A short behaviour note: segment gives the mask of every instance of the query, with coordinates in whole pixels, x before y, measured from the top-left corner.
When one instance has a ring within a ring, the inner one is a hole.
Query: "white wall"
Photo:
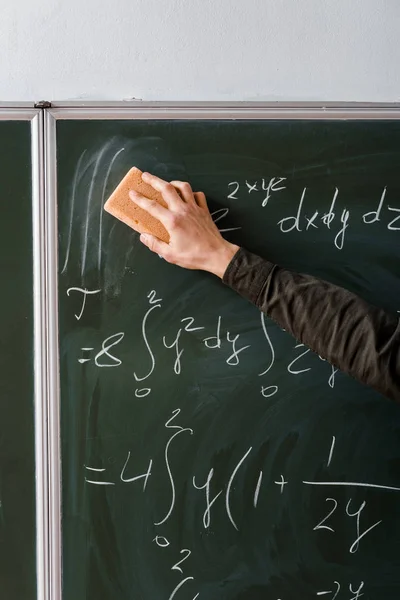
[[[197,100],[323,100],[400,101],[400,0],[85,0],[1,0],[0,29],[0,101],[91,99]]]

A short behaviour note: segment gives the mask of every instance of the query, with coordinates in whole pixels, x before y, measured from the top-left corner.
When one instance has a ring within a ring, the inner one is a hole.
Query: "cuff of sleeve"
[[[257,304],[258,299],[275,265],[271,262],[264,259],[242,248],[239,249],[231,260],[222,278],[222,282],[227,285],[254,304]]]

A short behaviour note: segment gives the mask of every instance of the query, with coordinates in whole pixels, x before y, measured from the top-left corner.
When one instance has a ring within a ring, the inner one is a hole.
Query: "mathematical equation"
[[[172,359],[171,368],[178,377],[184,367],[184,335],[196,332],[204,332],[204,337],[200,337],[200,341],[209,351],[216,351],[228,347],[229,356],[224,361],[230,367],[239,367],[242,355],[251,348],[251,344],[242,341],[243,335],[234,333],[228,330],[222,335],[222,315],[216,317],[215,330],[206,332],[206,327],[199,324],[193,316],[186,316],[180,319],[175,335],[168,339],[164,335],[162,339],[164,347],[172,352]],[[150,344],[147,332],[149,321],[162,306],[163,302],[154,289],[147,293],[148,307],[142,319],[141,330],[143,345],[143,350],[148,356],[148,370],[143,373],[133,372],[134,379],[138,385],[135,390],[135,397],[140,398],[148,396],[151,392],[151,387],[143,386],[143,382],[149,379],[155,371],[157,362],[155,353]],[[125,333],[120,331],[107,337],[102,343],[100,349],[93,346],[85,346],[81,348],[82,355],[76,358],[81,365],[92,361],[97,368],[113,368],[118,367],[123,363],[118,354],[118,346],[124,341]],[[294,357],[290,357],[286,367],[287,371],[290,375],[297,376],[312,370],[314,354],[300,342],[294,345]],[[260,312],[261,328],[262,335],[265,339],[269,362],[265,369],[257,375],[263,377],[270,373],[275,363],[276,356],[274,346],[268,332],[264,314]],[[101,292],[101,290],[90,290],[78,287],[72,287],[67,290],[68,297],[73,292],[82,295],[82,303],[79,312],[74,314],[77,320],[81,319],[87,303],[87,298]],[[279,391],[279,386],[274,384],[260,384],[260,393],[263,397],[268,398],[273,396]],[[327,363],[328,367],[327,383],[331,389],[335,387],[335,379],[338,369]],[[326,362],[323,357],[317,356],[320,361]]]
[[[324,227],[333,231],[333,241],[336,248],[340,250],[344,248],[346,232],[350,224],[351,214],[347,207],[339,207],[340,200],[339,187],[335,188],[332,198],[325,211],[315,210],[311,215],[307,211],[307,198],[308,188],[304,187],[298,202],[296,213],[280,219],[277,223],[281,232],[286,234],[295,231],[301,232]],[[263,208],[267,207],[272,199],[279,199],[279,194],[286,189],[287,177],[272,177],[254,181],[231,181],[228,185],[227,199],[232,200],[239,200],[239,195],[254,196]],[[400,208],[388,203],[386,196],[389,191],[385,185],[377,202],[376,210],[367,212],[362,215],[362,224],[371,225],[383,220],[389,231],[400,231]]]
[[[244,341],[244,336],[229,331],[222,335],[222,316],[217,316],[213,332],[208,330],[192,316],[186,316],[180,319],[175,333],[169,338],[162,336],[163,346],[172,353],[171,368],[173,374],[179,377],[185,368],[185,335],[198,332],[200,342],[210,351],[218,351],[225,345],[228,350],[225,362],[228,367],[240,367],[241,356],[252,346]],[[196,473],[191,476],[190,485],[192,490],[203,504],[201,526],[206,531],[210,529],[216,507],[222,505],[230,525],[234,530],[239,531],[242,524],[233,511],[235,484],[241,471],[249,465],[253,455],[253,447],[249,446],[232,469],[224,485],[216,489],[217,474],[214,467],[210,464],[206,477],[200,478]],[[330,493],[326,494],[325,500],[312,531],[329,536],[335,533],[333,521],[334,515],[342,515],[353,531],[353,538],[347,547],[349,554],[356,554],[360,549],[366,536],[382,524],[383,519],[374,521],[369,518],[367,500],[355,503],[352,498],[342,504]],[[152,525],[161,528],[160,534],[151,541],[162,551],[170,547],[170,540],[162,534],[162,527],[173,516],[176,503],[176,476],[171,459],[171,450],[182,436],[196,436],[193,428],[178,423],[182,416],[180,408],[176,408],[163,426],[169,434],[164,450],[164,470],[169,483],[169,496],[165,495],[165,510]],[[148,456],[144,468],[137,467],[135,459],[129,450],[117,476],[109,476],[106,468],[99,465],[84,465],[86,484],[94,487],[134,485],[136,490],[143,494],[149,493],[148,483],[153,476],[155,465],[153,457]],[[145,372],[132,371],[133,378],[136,383],[135,396],[141,398],[151,395],[151,387],[145,383],[157,369],[157,357],[148,339],[147,330],[150,319],[154,319],[163,305],[163,300],[154,289],[146,293],[147,305],[141,323],[142,350],[147,353],[148,367]],[[120,331],[106,338],[99,348],[89,345],[81,348],[82,355],[76,357],[77,362],[86,368],[91,364],[96,368],[118,368],[123,364],[117,349],[126,335]],[[326,589],[316,591],[316,597],[326,597],[333,600],[356,600],[365,594],[364,581],[346,583],[335,581]],[[167,600],[173,600],[183,588],[190,590],[196,586],[196,581],[189,568],[192,551],[188,548],[181,548],[179,557],[170,568],[182,576]],[[260,468],[251,493],[253,511],[260,510],[260,500],[264,490],[273,486],[279,495],[283,495],[292,482],[287,479],[283,472],[277,480],[269,481]],[[301,480],[303,486],[319,486],[331,490],[338,487],[370,489],[400,492],[400,488],[382,485],[378,483],[335,481],[315,481]],[[297,343],[294,347],[295,354],[286,365],[287,372],[295,376],[312,370],[312,364],[307,364],[307,355],[311,350]],[[83,287],[71,287],[66,291],[69,298],[73,293],[81,297],[80,309],[74,315],[77,321],[81,320],[92,297],[101,293],[101,289],[90,290]],[[269,358],[268,363],[258,376],[271,374],[275,361],[275,350],[268,332],[264,315],[261,314],[261,332],[265,339]],[[260,385],[260,394],[267,399],[278,392],[278,385]],[[330,466],[334,456],[336,437],[333,436],[325,466]],[[337,369],[329,365],[328,385],[334,388]],[[200,592],[194,590],[193,600],[200,598]]]
[[[232,508],[232,501],[236,480],[240,471],[250,459],[253,448],[249,447],[234,467],[224,489],[212,491],[212,483],[215,472],[212,466],[205,480],[199,481],[197,476],[193,475],[191,481],[192,489],[198,492],[204,503],[204,510],[202,520],[202,526],[206,531],[211,527],[212,513],[217,501],[222,502],[232,528],[238,531],[240,527]],[[352,498],[342,507],[334,497],[326,496],[325,507],[321,507],[321,517],[313,528],[313,532],[322,531],[331,534],[335,532],[331,519],[337,510],[353,525],[354,539],[348,548],[349,554],[357,554],[365,537],[382,523],[383,519],[372,523],[368,519],[367,501],[363,500],[360,505],[353,505]],[[172,447],[182,435],[195,435],[193,428],[178,424],[182,409],[176,408],[164,425],[169,434],[164,450],[165,471],[169,481],[170,492],[169,497],[163,496],[166,502],[165,511],[153,524],[157,527],[161,527],[172,517],[176,504],[176,478],[170,456]],[[149,459],[146,470],[138,474],[127,474],[128,467],[132,472],[130,451],[126,458],[117,481],[105,479],[107,469],[84,465],[86,483],[95,486],[114,486],[118,484],[124,485],[141,482],[140,491],[145,494],[153,469],[153,458]],[[400,487],[392,487],[374,483],[337,481],[312,481],[302,480],[303,486],[313,486],[359,488],[400,492]],[[265,483],[263,470],[259,470],[257,482],[252,491],[252,505],[254,510],[258,510],[260,494]],[[191,555],[191,549],[183,548],[179,553],[184,556],[170,568],[184,574],[185,563]],[[335,580],[332,589],[315,592],[317,596],[331,596],[333,600],[339,596],[341,584]],[[364,595],[364,581],[357,586],[350,583],[348,589],[352,595],[349,600],[354,600]],[[278,480],[271,482],[277,488],[277,493],[283,495],[289,483],[282,474]],[[170,541],[161,533],[152,540],[161,550],[170,547]],[[181,580],[170,595],[169,600],[185,585],[196,580],[189,574]],[[334,455],[336,439],[333,435],[325,466],[330,467]],[[192,599],[200,597],[199,591]]]
[[[375,530],[383,525],[384,519],[370,519],[368,499],[356,502],[351,497],[345,502],[338,500],[332,490],[343,488],[350,490],[363,489],[367,495],[371,490],[400,493],[400,487],[386,486],[378,482],[290,479],[282,472],[278,478],[269,478],[262,469],[258,469],[252,488],[247,490],[251,498],[251,509],[255,514],[262,509],[267,491],[275,490],[278,497],[283,496],[293,483],[308,488],[322,488],[326,493],[312,528],[314,535],[330,537],[335,533],[335,519],[340,518],[351,532],[351,540],[342,546],[351,556],[362,550],[365,539]],[[196,432],[191,426],[180,423],[183,416],[181,408],[175,408],[163,426],[168,438],[163,449],[164,461],[160,467],[153,456],[136,458],[129,450],[115,472],[99,464],[83,464],[85,484],[96,490],[109,486],[129,486],[132,494],[150,494],[149,482],[154,478],[155,468],[164,470],[168,483],[166,492],[163,496],[164,510],[152,524],[160,531],[151,541],[160,552],[172,552],[171,540],[164,534],[163,528],[176,513],[177,499],[176,475],[171,453],[184,435],[195,444]],[[179,379],[190,362],[185,341],[189,335],[196,334],[196,341],[208,351],[223,357],[226,367],[240,369],[244,356],[251,351],[252,344],[241,334],[227,328],[223,315],[216,315],[214,325],[206,327],[198,317],[185,315],[177,319],[173,334],[162,335],[162,344],[170,356],[170,370]],[[207,464],[206,475],[192,472],[188,478],[188,488],[197,498],[201,508],[199,528],[209,532],[215,520],[215,510],[222,508],[232,530],[239,532],[242,526],[240,515],[235,514],[235,494],[240,493],[235,486],[242,472],[250,466],[255,454],[253,447],[248,446],[222,482],[216,465]],[[281,232],[287,233],[325,227],[333,232],[333,241],[338,251],[344,247],[347,229],[351,221],[350,211],[345,207],[339,208],[340,195],[337,187],[325,212],[315,211],[311,216],[307,214],[307,187],[302,192],[295,215],[288,215],[276,222]],[[132,376],[135,387],[134,394],[139,400],[152,394],[151,378],[156,375],[160,361],[149,339],[148,330],[157,323],[157,315],[164,307],[164,299],[153,289],[146,293],[146,306],[141,318],[141,364],[148,364],[142,372],[132,365]],[[125,331],[115,331],[99,344],[87,342],[75,359],[83,368],[118,369],[123,363],[121,348],[125,340]],[[257,197],[263,209],[287,187],[285,178],[274,177],[254,182],[229,182],[227,197],[233,201],[245,193]],[[191,570],[192,550],[184,547],[171,560],[171,571],[178,573],[179,581],[171,591],[168,600],[183,598],[196,600],[202,596]],[[326,362],[326,384],[331,388],[335,387],[338,370],[303,345],[296,343],[286,361],[285,370],[294,377],[313,371],[318,361]],[[264,315],[260,312],[260,332],[265,342],[266,365],[257,374],[260,379],[259,392],[263,398],[270,398],[279,392],[279,387],[273,380],[276,352]],[[323,589],[315,590],[315,597],[331,600],[357,600],[369,592],[364,581],[341,581],[333,580]],[[362,215],[363,224],[370,225],[385,219],[388,231],[400,231],[400,209],[386,203],[387,190],[385,186],[375,209]],[[78,298],[79,308],[74,315],[77,322],[81,321],[93,298],[102,293],[102,289],[77,286],[67,288],[67,296]],[[335,454],[337,437],[333,435],[324,465],[329,469]],[[213,219],[217,224],[229,214],[229,208],[222,208],[213,213]],[[234,227],[219,230],[223,233],[241,228]]]
[[[233,493],[235,480],[240,470],[251,457],[253,448],[249,447],[235,466],[224,489],[212,495],[212,483],[215,469],[211,467],[204,483],[198,481],[195,474],[191,482],[193,489],[200,491],[204,497],[205,507],[202,522],[204,529],[208,529],[211,524],[211,515],[213,506],[221,495],[224,500],[226,513],[232,527],[238,532],[239,528],[231,509],[231,497]],[[382,521],[377,522],[361,530],[361,518],[367,505],[365,500],[355,511],[352,506],[352,499],[348,501],[345,507],[340,507],[335,498],[327,497],[326,502],[328,506],[323,517],[314,527],[314,531],[323,530],[335,532],[329,521],[337,509],[342,510],[347,516],[355,519],[356,538],[349,548],[349,553],[357,553],[361,541],[367,534],[378,526]],[[173,411],[171,416],[165,424],[165,428],[173,431],[166,444],[164,452],[166,473],[170,482],[171,496],[165,516],[153,525],[160,526],[170,518],[175,504],[175,485],[173,471],[170,462],[170,451],[172,445],[178,437],[185,433],[191,435],[195,434],[192,428],[178,425],[175,420],[181,412],[180,408]],[[85,470],[91,473],[90,480],[87,475],[84,480],[89,484],[103,486],[115,485],[120,482],[124,484],[142,481],[142,492],[145,492],[149,479],[152,475],[153,459],[149,457],[148,466],[145,472],[127,477],[126,472],[131,459],[131,455],[129,451],[127,457],[122,466],[118,481],[113,481],[101,479],[106,473],[106,469],[85,465]],[[303,480],[302,484],[308,486],[321,486],[330,487],[341,486],[353,488],[358,487],[400,492],[400,488],[360,482],[313,481]],[[252,493],[254,510],[258,508],[259,498],[263,483],[263,471],[259,470],[257,482]],[[280,494],[284,493],[286,487],[289,483],[282,474],[278,480],[273,482]],[[333,436],[327,467],[331,464],[336,438]],[[93,480],[93,473],[98,473],[98,478]]]

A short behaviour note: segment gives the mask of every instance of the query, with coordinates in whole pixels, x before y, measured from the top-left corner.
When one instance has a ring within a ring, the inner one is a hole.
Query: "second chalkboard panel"
[[[400,310],[400,179],[400,125],[397,121],[141,120],[68,120],[57,121],[59,308],[63,527],[62,531],[64,600],[188,599],[221,600],[308,600],[318,596],[348,600],[359,598],[398,600],[400,589],[399,541],[400,537],[400,418],[397,406],[335,370],[207,273],[185,271],[164,262],[140,245],[137,234],[102,211],[105,199],[132,164],[170,180],[185,180],[206,193],[215,221],[228,238],[286,267],[313,274],[343,286],[393,313]]]

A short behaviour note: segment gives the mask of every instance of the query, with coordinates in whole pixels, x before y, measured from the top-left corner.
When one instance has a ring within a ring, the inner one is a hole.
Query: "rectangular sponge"
[[[140,233],[149,233],[169,244],[170,237],[167,231],[160,221],[138,206],[129,198],[129,191],[134,190],[148,198],[156,201],[166,208],[167,205],[160,192],[157,191],[151,186],[142,181],[142,171],[133,166],[128,172],[108,199],[104,206],[104,210],[111,214],[121,221]]]

